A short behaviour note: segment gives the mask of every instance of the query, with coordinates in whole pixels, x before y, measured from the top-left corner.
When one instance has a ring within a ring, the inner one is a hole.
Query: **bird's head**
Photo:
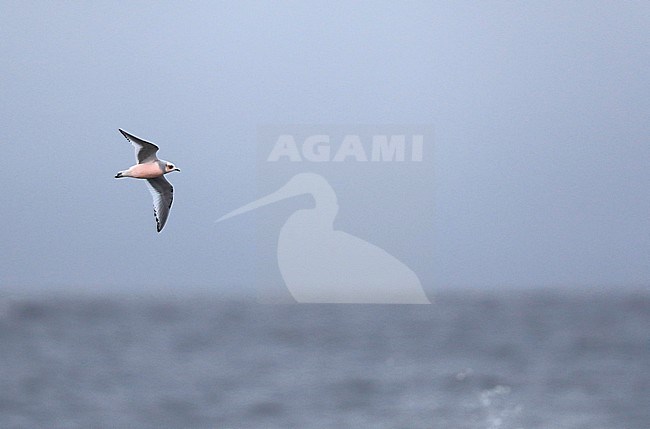
[[[178,168],[173,164],[169,162],[166,162],[165,167],[165,173],[169,173],[173,171],[176,171],[180,172],[180,169]]]

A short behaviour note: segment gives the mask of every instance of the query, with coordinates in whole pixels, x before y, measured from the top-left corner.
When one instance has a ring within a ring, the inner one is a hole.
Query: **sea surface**
[[[82,298],[64,294],[46,297],[0,298],[0,428],[395,428],[650,429],[650,295],[649,291],[584,293],[546,292],[485,292],[439,293],[433,305],[271,305],[206,297],[164,298]]]

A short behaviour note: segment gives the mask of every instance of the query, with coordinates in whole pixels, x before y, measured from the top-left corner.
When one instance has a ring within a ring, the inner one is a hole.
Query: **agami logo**
[[[266,159],[269,162],[287,161],[294,162],[342,162],[346,161],[367,162],[402,162],[406,161],[419,162],[423,161],[423,135],[374,135],[364,141],[361,136],[354,134],[345,135],[340,141],[336,141],[326,134],[310,135],[301,141],[289,134],[279,135],[273,148]]]
[[[310,194],[315,202],[314,207],[299,210],[290,215],[280,230],[277,247],[277,259],[282,277],[293,298],[300,303],[358,303],[391,304],[426,304],[430,303],[415,272],[404,263],[382,248],[351,234],[335,229],[333,224],[339,208],[335,191],[323,176],[312,173],[301,173],[292,177],[284,186],[272,193],[237,209],[221,217],[219,222],[282,200],[304,194]]]
[[[425,125],[271,125],[258,127],[257,175],[258,197],[221,217],[219,221],[238,222],[254,222],[255,261],[250,265],[261,302],[363,304],[430,304],[427,288],[431,287],[430,263],[434,240],[432,236],[433,128]]]

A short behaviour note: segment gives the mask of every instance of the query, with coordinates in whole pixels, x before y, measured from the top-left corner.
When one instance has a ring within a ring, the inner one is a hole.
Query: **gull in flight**
[[[129,177],[147,180],[147,186],[153,198],[154,212],[158,233],[162,230],[167,220],[172,203],[173,197],[173,187],[164,177],[164,175],[173,171],[181,171],[171,163],[167,161],[158,159],[156,154],[159,149],[155,144],[148,142],[119,129],[126,139],[130,141],[134,147],[137,163],[126,170],[120,171],[115,175],[115,178]]]

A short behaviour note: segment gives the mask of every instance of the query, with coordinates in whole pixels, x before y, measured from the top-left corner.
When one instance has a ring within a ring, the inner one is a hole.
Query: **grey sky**
[[[255,254],[255,233],[248,221],[214,225],[216,218],[260,196],[256,188],[256,132],[259,124],[431,124],[435,131],[435,169],[421,190],[430,192],[437,212],[430,225],[435,245],[411,240],[401,257],[417,267],[427,290],[465,286],[647,286],[650,282],[650,86],[647,79],[650,68],[650,5],[646,2],[339,2],[190,2],[3,2],[0,6],[0,117],[1,194],[0,201],[0,289],[155,290],[199,289],[220,291],[245,286],[253,280],[249,265]],[[177,192],[168,224],[161,235],[155,234],[150,197],[143,183],[113,180],[114,173],[133,163],[132,148],[117,131],[118,126],[161,146],[160,156],[177,164],[183,172],[169,176]]]

